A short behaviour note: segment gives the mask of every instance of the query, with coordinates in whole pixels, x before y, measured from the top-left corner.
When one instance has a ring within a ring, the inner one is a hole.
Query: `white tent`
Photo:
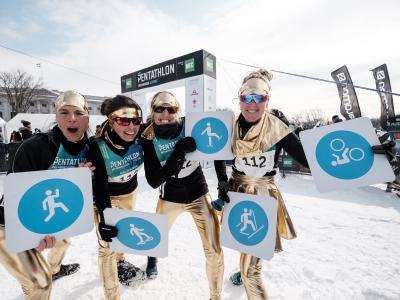
[[[6,140],[8,143],[11,132],[15,130],[17,131],[22,125],[21,120],[25,120],[31,122],[32,131],[36,128],[43,132],[47,131],[55,125],[55,114],[40,114],[18,113],[14,118],[7,122],[6,127],[6,134],[7,132]],[[89,123],[90,133],[93,134],[95,133],[96,125],[100,124],[107,118],[101,115],[91,115],[89,118]]]

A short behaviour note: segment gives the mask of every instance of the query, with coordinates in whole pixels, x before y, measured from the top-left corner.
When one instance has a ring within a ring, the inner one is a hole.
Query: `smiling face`
[[[162,105],[153,110],[153,120],[156,125],[170,124],[174,123],[178,121],[178,117],[176,112],[176,108],[166,105]]]
[[[133,122],[129,122],[129,125],[125,126],[124,125],[120,125],[117,121],[114,121],[112,125],[112,129],[117,133],[120,138],[126,142],[130,142],[134,141],[139,130],[140,126],[141,125],[134,125]]]
[[[249,103],[244,102],[240,101],[240,107],[241,113],[247,122],[252,123],[254,123],[258,121],[262,116],[265,111],[267,103],[263,102],[256,104],[254,100]]]
[[[57,124],[59,128],[67,140],[71,142],[76,142],[83,138],[84,134],[88,128],[89,121],[89,117],[87,112],[79,107],[70,105],[65,105],[57,110],[56,117]]]

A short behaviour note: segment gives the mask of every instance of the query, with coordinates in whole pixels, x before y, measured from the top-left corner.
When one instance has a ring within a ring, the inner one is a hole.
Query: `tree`
[[[40,91],[42,87],[42,83],[40,79],[35,82],[33,76],[21,70],[17,70],[17,71],[13,73],[9,72],[0,72],[0,88],[5,94],[7,100],[11,107],[12,115],[13,116],[19,113],[25,113],[29,108],[32,100]]]

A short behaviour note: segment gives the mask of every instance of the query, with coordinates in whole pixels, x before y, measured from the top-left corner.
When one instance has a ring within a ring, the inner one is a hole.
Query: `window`
[[[92,107],[89,106],[88,109],[90,112],[92,109]]]
[[[42,103],[42,107],[47,107],[47,103]]]
[[[36,106],[35,105],[35,103],[31,102],[30,105],[32,107]]]

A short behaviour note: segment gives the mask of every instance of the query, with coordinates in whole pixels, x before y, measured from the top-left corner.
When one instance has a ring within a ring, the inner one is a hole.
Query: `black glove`
[[[372,151],[376,154],[385,154],[390,163],[391,162],[394,160],[395,160],[395,156],[392,151],[393,147],[397,144],[393,141],[386,141],[379,145],[373,145],[372,147]]]
[[[194,139],[195,138],[188,136],[190,137],[185,137],[176,143],[175,146],[174,152],[186,153],[190,153],[195,151],[196,149],[196,143]]]
[[[229,192],[229,183],[225,181],[220,181],[218,184],[218,197],[226,203],[229,203],[230,201],[229,197],[227,193]]]
[[[110,242],[112,241],[112,238],[116,237],[118,233],[118,231],[117,227],[110,225],[105,224],[103,221],[101,221],[98,226],[98,228],[100,235],[103,241]]]

